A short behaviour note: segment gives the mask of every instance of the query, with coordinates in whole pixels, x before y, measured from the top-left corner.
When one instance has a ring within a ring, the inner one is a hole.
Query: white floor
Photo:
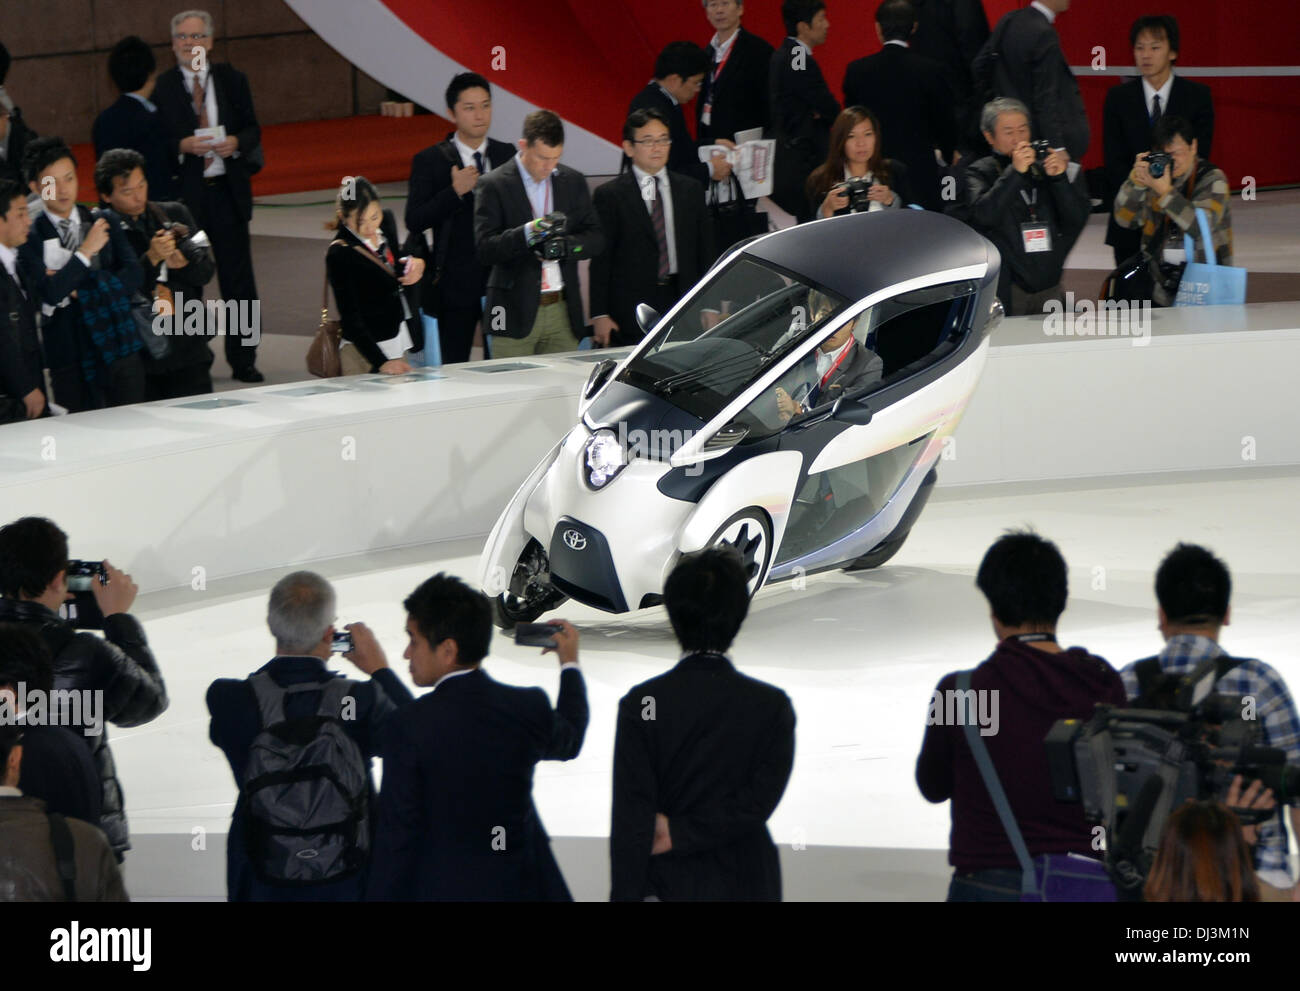
[[[1300,686],[1300,572],[1299,470],[1238,472],[1054,486],[1000,486],[938,491],[899,557],[876,573],[814,575],[803,588],[779,586],[760,592],[733,654],[741,670],[786,689],[798,714],[796,762],[788,790],[770,825],[784,852],[787,894],[810,898],[941,897],[949,819],[947,807],[928,805],[917,792],[912,778],[928,695],[943,673],[980,661],[993,646],[985,605],[972,580],[983,551],[1007,527],[1029,525],[1057,542],[1070,565],[1071,597],[1059,631],[1063,644],[1083,644],[1118,666],[1159,649],[1152,581],[1159,557],[1181,539],[1206,544],[1226,559],[1234,574],[1233,621],[1224,639],[1231,652],[1268,659],[1293,685]],[[220,865],[194,836],[224,833],[236,790],[223,755],[208,742],[204,691],[214,677],[243,677],[269,659],[273,647],[264,623],[266,592],[279,574],[266,574],[194,591],[161,593],[142,599],[138,609],[163,667],[172,701],[169,711],[148,727],[110,732],[127,798],[133,834],[171,834],[177,847],[196,856],[150,863],[146,841],[128,861],[128,883],[139,896],[222,896]],[[662,609],[613,617],[578,606],[557,612],[578,624],[592,715],[582,755],[574,761],[538,767],[536,800],[577,897],[602,898],[608,890],[603,843],[557,840],[607,837],[616,700],[634,684],[674,664],[677,652]],[[471,577],[479,546],[477,540],[321,565],[338,589],[340,621],[364,620],[377,630],[395,669],[406,679],[401,599],[437,569]],[[556,662],[497,636],[488,665],[493,678],[557,690]],[[887,892],[872,882],[914,861],[909,851],[925,851],[925,878],[905,876]],[[791,845],[838,852],[804,877]]]

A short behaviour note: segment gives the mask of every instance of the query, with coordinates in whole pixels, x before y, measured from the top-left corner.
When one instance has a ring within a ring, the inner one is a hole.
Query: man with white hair
[[[178,65],[158,75],[152,98],[169,134],[169,153],[175,185],[213,245],[221,296],[225,302],[238,301],[240,312],[252,312],[251,303],[258,298],[252,262],[249,228],[252,211],[251,175],[260,169],[262,161],[260,134],[247,77],[227,63],[210,62],[215,28],[210,13],[200,10],[186,10],[172,17],[170,36]],[[254,364],[261,328],[226,327],[225,354],[235,380],[255,384],[265,380]]]
[[[249,808],[252,781],[269,745],[284,755],[295,745],[316,746],[329,735],[324,723],[330,722],[351,740],[365,774],[363,807],[357,810],[359,820],[368,823],[375,795],[369,761],[379,754],[381,732],[387,719],[413,696],[389,667],[383,649],[365,623],[347,623],[353,646],[343,655],[370,678],[366,681],[348,681],[325,666],[334,647],[336,596],[329,582],[314,572],[300,571],[284,576],[271,590],[266,621],[276,642],[276,657],[246,679],[216,679],[207,691],[211,741],[225,753],[240,791],[227,840],[227,880],[229,901],[352,901],[361,898],[369,864],[364,856],[344,869],[321,869],[322,879],[304,885],[280,877],[272,862],[277,839]],[[293,828],[289,820],[304,807],[294,804],[291,783],[282,782],[286,787],[268,792],[278,825]],[[316,736],[310,735],[311,723],[336,695],[340,704],[332,706],[333,718],[323,718]],[[302,849],[298,856],[324,865],[329,850]],[[362,828],[360,842],[340,841],[364,854],[371,839]],[[349,749],[347,741],[334,738],[343,751]]]

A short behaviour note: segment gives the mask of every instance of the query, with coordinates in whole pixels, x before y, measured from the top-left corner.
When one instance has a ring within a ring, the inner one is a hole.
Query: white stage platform
[[[1205,543],[1227,559],[1236,580],[1230,650],[1267,659],[1300,685],[1297,647],[1300,445],[1291,379],[1300,362],[1300,306],[1269,303],[1236,311],[1156,311],[1151,340],[1047,338],[1039,320],[1008,320],[997,332],[982,384],[957,435],[956,458],[940,464],[940,487],[900,555],[876,573],[826,575],[761,592],[734,652],[740,668],[785,688],[800,716],[794,777],[774,820],[790,898],[942,898],[946,883],[947,807],[925,804],[911,780],[928,694],[943,673],[986,657],[993,639],[972,575],[984,550],[1006,527],[1030,524],[1058,543],[1071,566],[1072,594],[1061,635],[1121,664],[1158,648],[1151,581],[1158,558],[1180,539]],[[342,618],[373,625],[404,678],[401,598],[436,569],[472,578],[482,538],[518,482],[570,424],[591,356],[448,367],[437,379],[402,383],[373,377],[226,392],[218,400],[183,400],[5,427],[0,433],[0,519],[48,514],[70,532],[74,556],[107,556],[132,572],[146,593],[137,605],[167,676],[172,708],[148,727],[111,732],[138,849],[128,858],[127,884],[135,897],[221,898],[224,893],[223,841],[235,788],[223,756],[207,742],[206,687],[215,677],[244,676],[270,658],[264,596],[277,576],[308,565],[336,581]],[[615,702],[631,685],[671,665],[677,655],[661,609],[616,618],[577,606],[560,611],[580,625],[592,711],[586,746],[577,761],[538,768],[537,801],[576,897],[606,898],[610,771]],[[495,678],[557,690],[555,661],[497,638],[489,666]]]

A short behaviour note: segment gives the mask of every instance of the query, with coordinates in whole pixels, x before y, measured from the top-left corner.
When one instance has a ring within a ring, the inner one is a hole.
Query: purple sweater
[[[1000,642],[992,655],[974,670],[971,687],[977,691],[998,690],[997,733],[983,737],[1031,856],[1070,852],[1093,854],[1092,830],[1079,803],[1061,803],[1053,797],[1043,739],[1058,718],[1089,718],[1096,703],[1127,704],[1123,681],[1111,664],[1078,647],[1054,654],[1011,638]],[[963,724],[945,725],[938,720],[927,727],[915,774],[920,791],[931,802],[953,801],[949,861],[958,872],[1020,866],[965,739]],[[943,677],[936,690],[945,702],[956,685],[956,672]],[[990,696],[985,696],[984,714],[991,715]]]

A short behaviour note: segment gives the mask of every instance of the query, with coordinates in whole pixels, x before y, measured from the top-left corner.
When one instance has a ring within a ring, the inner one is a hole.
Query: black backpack
[[[340,678],[281,687],[264,671],[249,678],[261,715],[262,729],[252,742],[242,788],[247,830],[247,852],[254,871],[262,882],[282,886],[304,886],[334,882],[356,874],[368,861],[371,833],[370,784],[368,765],[357,743],[347,734],[340,710],[358,683]],[[289,694],[318,691],[321,697],[315,714],[286,720],[284,703]]]

